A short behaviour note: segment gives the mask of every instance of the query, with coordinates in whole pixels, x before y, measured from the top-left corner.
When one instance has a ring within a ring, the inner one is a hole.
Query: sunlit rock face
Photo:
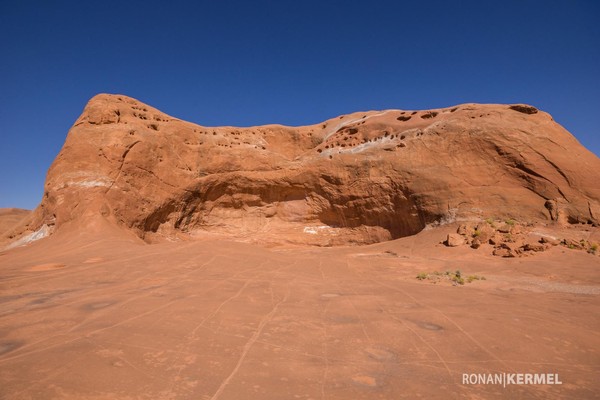
[[[251,240],[326,245],[373,243],[415,234],[427,226],[454,220],[491,217],[598,224],[600,212],[600,161],[546,113],[526,105],[490,105],[468,104],[442,109],[419,111],[394,110],[361,112],[340,116],[315,125],[299,127],[270,125],[246,128],[232,127],[206,127],[179,120],[127,96],[102,94],[91,99],[67,135],[66,142],[48,172],[43,200],[27,222],[9,234],[14,238],[37,231],[45,225],[50,233],[68,224],[89,224],[98,217],[133,231],[148,241],[192,237],[212,232]]]

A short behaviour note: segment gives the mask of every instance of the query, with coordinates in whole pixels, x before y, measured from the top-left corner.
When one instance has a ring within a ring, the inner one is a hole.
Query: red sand
[[[600,388],[600,340],[599,329],[600,257],[559,246],[532,257],[503,260],[466,247],[447,248],[438,244],[452,227],[424,231],[416,236],[365,247],[318,248],[308,247],[266,247],[213,239],[147,245],[120,231],[99,228],[97,233],[59,233],[30,245],[0,252],[0,397],[4,399],[286,399],[512,398],[597,398]],[[503,373],[557,373],[563,385],[462,385],[462,373]],[[415,280],[417,273],[460,269],[464,275],[483,275],[487,279],[459,286]]]

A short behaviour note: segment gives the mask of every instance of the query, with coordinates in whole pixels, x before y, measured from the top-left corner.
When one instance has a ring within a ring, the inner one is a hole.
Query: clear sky
[[[596,155],[600,154],[599,125],[596,118],[600,113],[600,0],[542,1],[514,0],[492,1],[225,1],[0,1],[0,207],[34,208],[41,199],[46,171],[63,144],[68,130],[91,97],[100,92],[126,94],[176,117],[207,126],[226,125],[248,126],[271,123],[306,125],[354,111],[389,109],[429,109],[469,102],[490,103],[528,103],[550,113]]]

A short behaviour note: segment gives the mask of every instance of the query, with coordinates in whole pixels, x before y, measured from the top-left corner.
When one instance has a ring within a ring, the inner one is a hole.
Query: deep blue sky
[[[0,207],[34,208],[41,199],[46,171],[63,144],[67,132],[91,96],[101,92],[127,94],[182,119],[205,125],[311,124],[353,111],[392,108],[417,109],[444,107],[467,102],[496,103],[530,103],[551,114],[593,152],[600,154],[597,117],[600,113],[600,1],[421,1],[185,1],[0,1]]]

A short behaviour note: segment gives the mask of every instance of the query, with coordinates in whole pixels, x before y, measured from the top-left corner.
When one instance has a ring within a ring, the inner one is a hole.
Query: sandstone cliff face
[[[427,225],[457,219],[494,217],[598,224],[600,217],[600,159],[580,145],[577,140],[547,114],[529,106],[466,104],[451,108],[422,111],[394,110],[348,114],[316,125],[301,127],[271,125],[247,128],[227,127],[205,127],[179,120],[126,96],[101,94],[92,99],[69,132],[63,148],[48,172],[43,200],[25,227],[11,233],[13,237],[48,226],[54,229],[103,218],[130,229],[146,240],[211,232],[268,240],[328,245],[375,242],[415,234]]]

